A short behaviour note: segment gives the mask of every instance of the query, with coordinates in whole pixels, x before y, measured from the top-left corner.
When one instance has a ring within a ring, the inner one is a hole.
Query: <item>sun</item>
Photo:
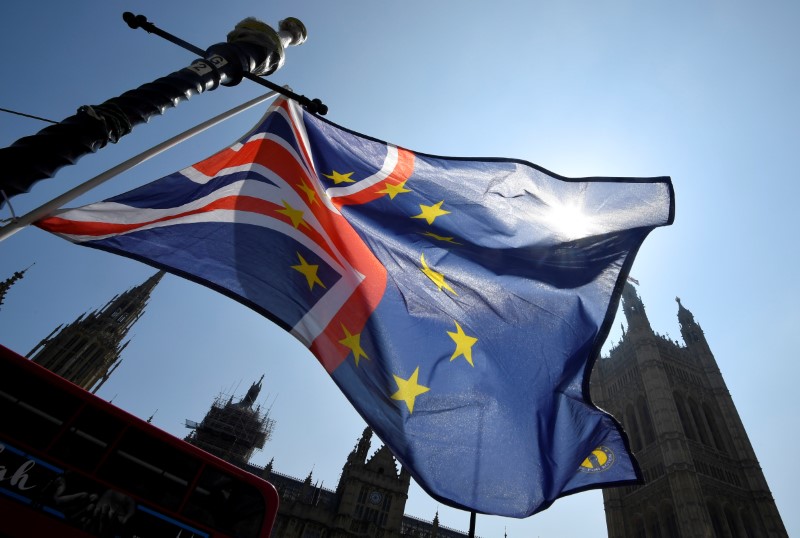
[[[583,211],[580,202],[576,201],[565,202],[555,202],[551,204],[545,214],[546,222],[554,231],[567,240],[572,240],[585,237],[592,231],[593,225],[593,219]]]

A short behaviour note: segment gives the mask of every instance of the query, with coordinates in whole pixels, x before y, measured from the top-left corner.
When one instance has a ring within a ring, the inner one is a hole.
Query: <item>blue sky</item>
[[[800,190],[794,159],[800,152],[800,68],[795,58],[800,46],[800,5],[792,2],[703,1],[662,4],[628,1],[493,2],[243,1],[104,1],[86,0],[78,2],[16,2],[2,8],[0,40],[6,52],[0,106],[59,120],[86,104],[95,104],[187,65],[191,54],[121,22],[122,11],[140,12],[162,27],[202,47],[221,41],[237,21],[252,14],[272,24],[289,15],[301,18],[310,30],[307,44],[288,50],[286,65],[271,80],[328,103],[330,119],[349,128],[422,152],[445,155],[517,157],[567,176],[672,176],[676,191],[676,223],[654,232],[646,241],[633,268],[654,330],[678,338],[676,294],[702,324],[791,536],[800,533],[800,514],[793,510],[800,470],[793,462],[798,441],[794,394],[800,370],[796,348],[798,283],[797,201]],[[124,354],[123,364],[98,394],[142,418],[156,412],[154,424],[182,437],[184,418],[199,420],[219,391],[243,393],[252,381],[266,373],[264,396],[278,422],[274,438],[254,462],[262,464],[274,456],[277,470],[303,478],[313,467],[315,478],[334,488],[343,462],[365,426],[308,351],[273,325],[231,300],[170,275],[157,289]],[[153,270],[137,262],[78,247],[33,228],[0,243],[0,280],[35,262],[25,279],[12,288],[0,313],[0,342],[24,354],[53,329],[145,279]],[[20,214],[152,145],[262,92],[262,88],[246,82],[196,97],[137,129],[119,143],[87,157],[13,202]],[[588,492],[563,499],[543,513],[524,520],[479,516],[478,535],[522,537],[606,536],[600,492]],[[72,204],[91,202],[114,195],[191,164],[232,143],[257,121],[264,109],[248,112],[115,179]],[[37,121],[0,114],[0,146],[45,127]],[[430,520],[439,506],[417,488],[410,495],[406,512]],[[468,514],[440,507],[443,524],[466,530]]]

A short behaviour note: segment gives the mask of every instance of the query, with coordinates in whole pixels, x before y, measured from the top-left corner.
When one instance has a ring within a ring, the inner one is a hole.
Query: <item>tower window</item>
[[[674,511],[670,504],[667,503],[662,506],[661,513],[661,518],[665,525],[668,532],[668,536],[680,536],[678,526]]]
[[[687,438],[694,440],[696,440],[696,435],[693,427],[685,408],[682,396],[676,392],[673,395],[681,424],[681,425]]]
[[[718,508],[714,505],[708,502],[707,507],[714,531],[716,536],[726,536],[727,533],[724,531],[722,519],[721,519]]]
[[[698,406],[694,400],[690,398],[689,401],[689,408],[696,427],[699,439],[704,445],[712,446],[709,437],[703,417]]]
[[[128,316],[128,312],[121,307],[117,307],[111,315],[112,319],[120,323],[124,322]]]
[[[634,452],[638,452],[642,447],[640,439],[640,430],[635,413],[632,406],[628,404],[625,414],[625,424],[628,435],[631,442],[631,447]]]
[[[717,449],[721,451],[726,451],[726,447],[717,424],[716,414],[706,401],[703,405],[703,409],[705,416],[707,422],[711,431],[711,435],[715,444]]]
[[[645,446],[655,441],[655,437],[652,420],[650,415],[648,406],[646,400],[640,395],[637,401],[637,405],[639,416],[639,422],[642,428],[644,442]]]

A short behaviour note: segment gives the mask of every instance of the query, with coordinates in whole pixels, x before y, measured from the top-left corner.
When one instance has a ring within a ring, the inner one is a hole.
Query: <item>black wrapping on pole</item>
[[[61,167],[74,164],[84,155],[95,152],[110,142],[115,143],[135,126],[145,122],[197,94],[216,89],[220,85],[232,86],[238,84],[246,73],[270,73],[282,65],[285,45],[301,43],[305,38],[304,34],[293,41],[287,40],[282,21],[280,35],[264,24],[254,20],[247,26],[245,20],[229,36],[229,42],[215,44],[205,51],[205,59],[193,61],[189,66],[94,106],[81,106],[77,113],[54,125],[46,127],[34,135],[21,138],[8,147],[0,149],[0,188],[8,198],[27,192],[39,180],[53,177]],[[273,35],[252,37],[252,28],[258,24],[269,29]],[[245,29],[234,35],[242,24]],[[303,25],[292,18],[292,24]]]

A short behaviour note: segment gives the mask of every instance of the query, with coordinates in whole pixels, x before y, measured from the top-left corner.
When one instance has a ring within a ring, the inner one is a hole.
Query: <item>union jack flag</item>
[[[618,422],[591,404],[588,388],[589,374],[611,323],[625,279],[641,242],[653,228],[673,222],[674,206],[670,178],[564,178],[524,161],[505,159],[457,159],[420,154],[349,131],[303,110],[292,101],[279,100],[242,141],[191,167],[109,200],[60,212],[37,225],[77,243],[131,257],[218,290],[270,318],[307,345],[362,416],[427,492],[447,505],[520,518],[548,507],[557,497],[585,489],[635,481],[640,475]]]

